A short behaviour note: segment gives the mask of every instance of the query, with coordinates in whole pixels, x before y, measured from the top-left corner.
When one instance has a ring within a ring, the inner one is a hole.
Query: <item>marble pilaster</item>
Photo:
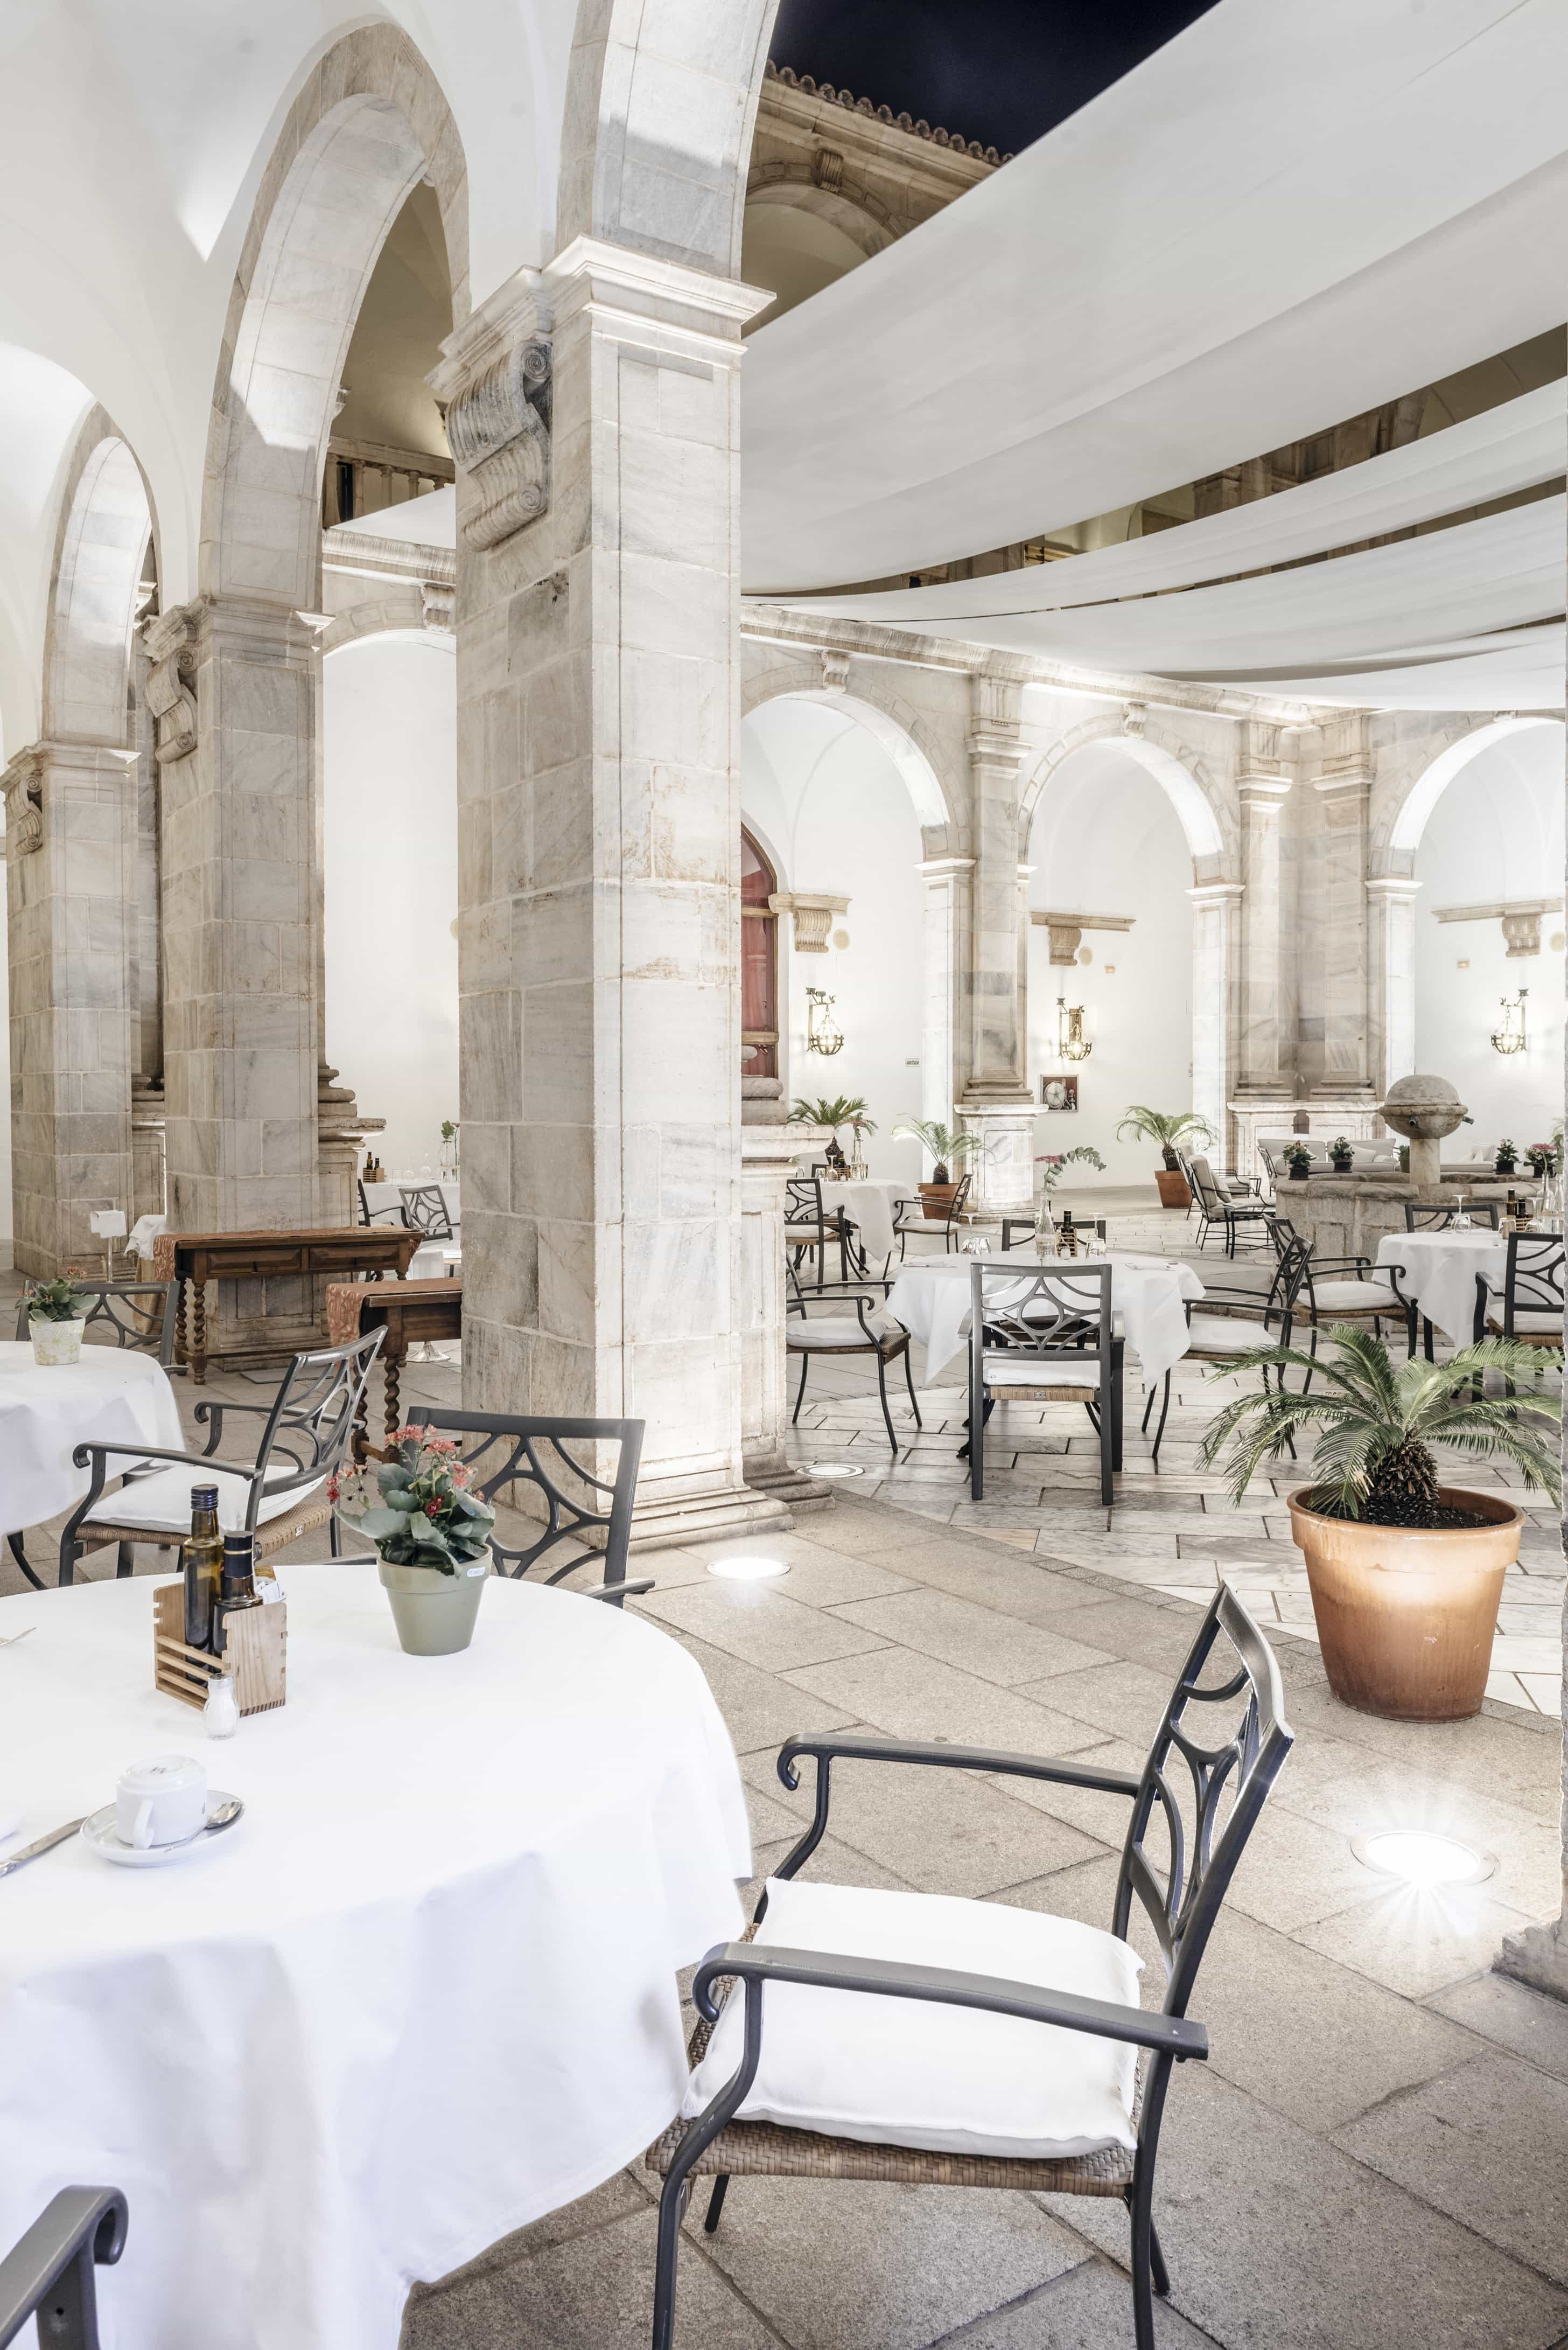
[[[26,1274],[46,1276],[100,1256],[88,1220],[94,1209],[130,1209],[133,1197],[131,1096],[137,1012],[134,924],[137,841],[136,752],[101,744],[41,740],[15,755],[0,779],[5,795],[9,986],[16,1265]]]
[[[831,1489],[789,1461],[786,1443],[794,1398],[784,1339],[787,1307],[784,1231],[787,1181],[805,1154],[813,1153],[831,1139],[831,1129],[794,1127],[786,1139],[781,1128],[748,1128],[742,1134],[742,1211],[740,1250],[733,1287],[739,1329],[742,1372],[742,1440],[747,1486],[785,1504],[792,1512],[831,1507]]]
[[[738,731],[738,380],[742,326],[764,298],[735,283],[594,240],[577,239],[542,273],[520,272],[449,339],[432,381],[449,407],[462,547],[456,607],[465,1295],[464,1398],[473,1407],[644,1419],[637,1539],[646,1544],[789,1523],[783,1503],[745,1482],[744,1351],[774,1343],[735,1293],[748,1256],[741,1155]]]
[[[1288,962],[1291,925],[1284,846],[1292,776],[1279,754],[1279,729],[1250,723],[1242,726],[1235,786],[1241,811],[1243,897],[1241,902],[1241,956],[1236,1090],[1239,1096],[1290,1099],[1293,1094],[1293,1022]]]
[[[1366,890],[1369,799],[1373,777],[1364,714],[1355,713],[1324,728],[1325,752],[1315,783],[1320,829],[1314,847],[1317,884],[1314,933],[1323,1035],[1312,1072],[1314,1091],[1374,1099],[1368,1042],[1368,935]]]
[[[1235,1065],[1234,1011],[1237,1000],[1243,884],[1220,880],[1193,887],[1187,892],[1192,906],[1193,962],[1191,1101],[1193,1108],[1222,1139],[1228,1159],[1234,1147],[1227,1117]]]
[[[1367,1071],[1379,1099],[1399,1077],[1415,1073],[1415,965],[1416,901],[1420,884],[1411,877],[1378,876],[1366,880],[1368,944]]]
[[[1033,1100],[1026,1076],[1027,870],[1019,862],[1021,772],[1026,756],[1021,731],[1022,687],[1016,681],[981,670],[971,676],[969,749],[974,863],[971,884],[969,1066],[958,1105],[965,1129],[982,1135],[986,1147],[965,1170],[973,1176],[969,1212],[991,1213],[1026,1208],[1033,1195]]]
[[[959,1014],[968,965],[973,859],[966,857],[940,857],[922,861],[922,939],[921,1117],[925,1121],[950,1124],[967,1055],[962,1049]]]

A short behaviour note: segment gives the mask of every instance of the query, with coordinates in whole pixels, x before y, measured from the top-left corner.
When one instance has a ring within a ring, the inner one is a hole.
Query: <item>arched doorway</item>
[[[779,1074],[778,917],[770,901],[778,889],[777,876],[751,832],[742,827],[742,1060],[743,1076],[775,1079]]]

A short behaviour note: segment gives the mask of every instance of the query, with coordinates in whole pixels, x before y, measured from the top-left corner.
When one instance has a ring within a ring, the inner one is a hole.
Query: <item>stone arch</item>
[[[47,740],[127,746],[132,643],[148,546],[153,532],[151,504],[144,476],[131,450],[100,406],[84,418],[66,476],[57,534],[44,657],[43,731]]]
[[[1027,778],[1020,801],[1020,857],[1025,860],[1034,816],[1047,784],[1069,758],[1100,748],[1113,748],[1143,767],[1165,790],[1180,822],[1193,861],[1195,884],[1217,881],[1235,844],[1230,814],[1201,757],[1159,724],[1131,710],[1085,721],[1064,735],[1043,754]]]
[[[717,0],[695,9],[685,0],[580,0],[566,99],[557,204],[557,251],[581,237],[599,238],[732,278],[739,276],[746,166],[777,0]]]
[[[324,658],[364,639],[379,635],[400,635],[418,639],[428,633],[448,646],[452,643],[451,584],[431,583],[431,592],[427,595],[425,583],[412,581],[397,585],[382,583],[362,600],[339,606],[318,640]]]
[[[968,822],[965,792],[945,770],[942,751],[922,716],[875,679],[857,671],[854,689],[812,681],[814,671],[820,680],[820,666],[811,669],[782,664],[746,680],[742,698],[743,718],[773,700],[791,698],[844,709],[877,740],[900,773],[920,826],[925,854],[930,856],[957,853],[967,840]]]
[[[202,582],[208,594],[254,595],[299,607],[313,603],[319,574],[321,471],[347,350],[371,273],[396,217],[417,182],[429,178],[441,207],[456,324],[468,313],[467,181],[460,138],[438,84],[412,43],[392,26],[376,24],[345,36],[319,61],[296,99],[264,175],[233,287],[217,380],[202,529]]]
[[[886,206],[870,192],[857,182],[846,179],[836,191],[822,188],[814,182],[806,166],[779,165],[770,167],[766,177],[757,177],[747,187],[744,210],[784,208],[815,214],[829,223],[859,248],[867,259],[896,241],[898,233]]]
[[[1563,720],[1549,713],[1505,714],[1468,728],[1431,758],[1413,779],[1394,808],[1385,839],[1371,843],[1375,861],[1390,874],[1410,874],[1424,829],[1447,785],[1486,748],[1514,734],[1547,725],[1563,726]]]

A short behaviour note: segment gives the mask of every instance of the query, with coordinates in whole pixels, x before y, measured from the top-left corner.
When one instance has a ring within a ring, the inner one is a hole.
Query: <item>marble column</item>
[[[950,1126],[969,1056],[961,1045],[959,1014],[968,968],[973,858],[939,857],[922,862],[922,950],[921,1118]]]
[[[1316,892],[1311,913],[1317,945],[1318,987],[1324,1026],[1319,1074],[1313,1091],[1339,1102],[1373,1097],[1368,1047],[1368,937],[1366,882],[1369,798],[1372,773],[1365,715],[1356,714],[1324,728],[1325,752],[1315,783],[1321,829],[1315,847]]]
[[[1294,1022],[1289,957],[1293,928],[1285,843],[1292,776],[1279,755],[1279,729],[1249,723],[1241,727],[1235,784],[1241,810],[1243,896],[1241,901],[1241,960],[1235,1095],[1245,1101],[1293,1098]]]
[[[646,1545],[790,1523],[784,1504],[744,1482],[743,1349],[758,1336],[755,1306],[735,1294],[747,1257],[741,1158],[738,728],[738,378],[742,326],[766,298],[735,283],[597,241],[577,239],[543,272],[519,272],[450,338],[434,375],[458,468],[458,759],[465,1289],[464,1401],[474,1408],[636,1418],[646,1422],[636,1538]]]
[[[969,978],[969,1070],[959,1104],[964,1128],[981,1136],[986,1147],[965,1170],[973,1175],[968,1212],[992,1214],[1027,1208],[1033,1193],[1032,1139],[1034,1107],[1025,1075],[1027,911],[1026,871],[1019,863],[1021,770],[1026,756],[1021,733],[1022,686],[1013,680],[981,671],[972,675],[969,739],[972,836],[976,851],[972,876]]]
[[[1213,1149],[1222,1151],[1228,1164],[1234,1147],[1228,1110],[1235,1080],[1235,1019],[1244,889],[1241,883],[1220,881],[1195,886],[1187,892],[1193,907],[1192,1107],[1221,1139]]]
[[[132,1201],[131,1084],[137,1017],[135,951],[137,823],[136,751],[100,745],[42,740],[16,754],[0,776],[5,805],[16,1266],[27,1274],[48,1277],[70,1264],[101,1263],[102,1243],[90,1233],[89,1214],[99,1208],[130,1211]]]
[[[791,1463],[786,1447],[800,1367],[792,1380],[785,1343],[787,1308],[784,1230],[787,1180],[799,1172],[802,1155],[814,1154],[831,1139],[831,1129],[794,1128],[786,1138],[782,1128],[745,1126],[742,1133],[742,1215],[740,1252],[733,1285],[742,1360],[742,1443],[746,1485],[784,1503],[792,1512],[831,1507],[832,1489]]]
[[[1378,1099],[1383,1099],[1393,1082],[1415,1071],[1415,913],[1419,883],[1409,877],[1382,876],[1370,878],[1366,884],[1368,929],[1367,1071]]]

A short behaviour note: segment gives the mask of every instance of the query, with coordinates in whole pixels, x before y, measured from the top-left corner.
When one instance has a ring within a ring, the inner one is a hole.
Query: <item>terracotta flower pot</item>
[[[1186,1211],[1191,1204],[1191,1194],[1185,1178],[1179,1170],[1161,1169],[1156,1170],[1156,1180],[1162,1208]]]
[[[449,1576],[431,1567],[390,1563],[378,1553],[379,1580],[387,1592],[400,1645],[406,1654],[424,1656],[448,1655],[466,1648],[471,1641],[490,1565],[488,1554]]]
[[[945,1214],[950,1207],[960,1187],[955,1181],[943,1184],[921,1182],[918,1187],[920,1197],[938,1213]]]
[[[1521,1511],[1496,1495],[1440,1487],[1441,1503],[1482,1516],[1489,1522],[1474,1528],[1430,1530],[1388,1527],[1325,1516],[1307,1506],[1305,1488],[1288,1497],[1293,1541],[1303,1553],[1322,1652],[1331,1690],[1346,1705],[1388,1719],[1437,1721],[1466,1718],[1479,1711],[1485,1689],[1505,1570],[1517,1559],[1523,1518]]]

